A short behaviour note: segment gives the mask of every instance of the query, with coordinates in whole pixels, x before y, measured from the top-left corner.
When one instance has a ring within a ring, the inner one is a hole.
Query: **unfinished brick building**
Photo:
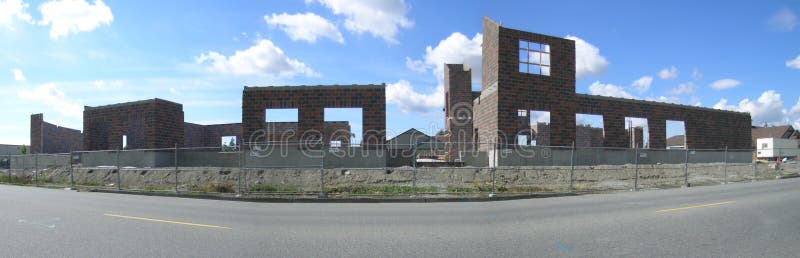
[[[83,119],[84,127],[84,150],[102,150],[123,149],[123,138],[127,138],[127,149],[145,149],[170,148],[183,143],[184,127],[183,121],[184,115],[181,104],[159,99],[147,100],[94,107],[85,106]]]
[[[501,27],[485,17],[483,27],[481,91],[471,91],[471,68],[462,64],[448,64],[444,66],[445,110],[446,147],[449,154],[469,148],[484,150],[515,144],[520,135],[528,137],[527,142],[536,141],[538,145],[564,146],[577,145],[627,148],[648,142],[650,148],[666,148],[666,124],[668,120],[685,122],[686,144],[688,148],[716,149],[726,147],[733,149],[751,149],[750,114],[673,104],[579,94],[575,93],[575,41]],[[84,132],[62,128],[43,122],[41,114],[31,118],[31,147],[34,152],[55,152],[75,150],[104,150],[121,148],[124,134],[130,149],[185,147],[217,147],[222,137],[235,135],[237,143],[284,142],[312,142],[349,144],[351,138],[350,127],[347,122],[325,121],[325,108],[361,108],[363,125],[362,145],[384,145],[386,132],[386,99],[385,84],[379,85],[359,85],[244,87],[242,94],[242,124],[201,125],[183,122],[182,104],[156,99],[96,107],[84,107]],[[266,123],[265,109],[298,109],[297,123]],[[576,113],[603,116],[603,130],[576,126]],[[626,117],[645,118],[648,128],[647,139],[643,139],[644,133],[637,128],[632,133],[626,130]],[[550,112],[550,122],[531,124],[532,110]],[[82,143],[74,140],[82,137]]]
[[[266,87],[245,87],[243,91],[242,126],[246,143],[259,143],[279,141],[284,142],[314,142],[321,141],[327,143],[333,140],[339,140],[341,136],[325,134],[324,119],[324,108],[362,108],[363,133],[362,138],[362,145],[384,144],[385,140],[386,118],[386,104],[385,85],[359,85],[345,86],[334,85],[330,86],[288,86]],[[297,134],[285,136],[287,137],[267,133],[265,111],[267,109],[298,109]]]
[[[82,134],[80,130],[63,127],[49,123],[43,120],[43,114],[32,114],[30,122],[30,153],[36,154],[43,153],[67,153],[73,150],[78,150],[82,149]]]
[[[518,134],[530,134],[530,110],[550,112],[550,144],[554,146],[571,146],[576,139],[576,114],[602,115],[603,119],[604,136],[603,147],[629,147],[630,139],[625,127],[625,117],[646,118],[649,129],[649,148],[666,148],[666,121],[671,120],[685,122],[686,142],[689,148],[717,148],[751,149],[750,134],[751,119],[748,113],[735,112],[681,105],[580,94],[575,93],[575,42],[567,39],[505,28],[484,17],[482,52],[482,87],[480,92],[471,92],[471,69],[459,69],[463,65],[445,65],[445,78],[447,103],[445,107],[446,119],[445,124],[449,134],[455,136],[464,135],[480,142],[494,142],[503,145],[516,143]],[[463,109],[472,109],[472,114],[466,123],[459,117]],[[488,149],[489,145],[481,145],[481,149]]]

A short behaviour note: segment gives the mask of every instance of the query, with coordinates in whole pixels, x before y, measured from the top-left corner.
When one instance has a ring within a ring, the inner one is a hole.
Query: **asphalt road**
[[[253,203],[94,193],[0,185],[0,257],[150,257],[154,256],[221,257],[235,256],[254,257],[373,257],[382,256],[429,257],[609,256],[686,256],[723,257],[736,256],[797,257],[800,253],[800,178],[693,188],[480,203],[294,204]]]

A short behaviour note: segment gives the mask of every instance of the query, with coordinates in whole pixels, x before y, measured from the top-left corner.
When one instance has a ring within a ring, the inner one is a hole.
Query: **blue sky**
[[[797,17],[800,7],[796,1],[719,2],[675,1],[616,1],[597,3],[590,1],[340,1],[336,0],[252,1],[104,1],[64,0],[46,1],[0,0],[0,89],[3,97],[0,103],[0,143],[28,144],[29,114],[44,113],[46,121],[73,128],[82,128],[82,107],[153,98],[162,98],[184,104],[185,121],[205,124],[241,121],[241,86],[387,83],[387,125],[390,135],[415,127],[431,134],[443,126],[441,65],[445,63],[467,63],[477,71],[480,67],[481,18],[487,16],[507,27],[574,39],[577,47],[578,69],[577,92],[611,96],[653,100],[750,112],[755,123],[792,124],[800,128],[800,86],[800,38]],[[341,111],[328,119],[359,120]],[[480,88],[479,72],[474,72],[474,89]]]

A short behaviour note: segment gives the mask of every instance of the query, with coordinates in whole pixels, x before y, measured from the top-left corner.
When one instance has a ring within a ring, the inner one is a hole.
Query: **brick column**
[[[608,147],[621,148],[625,148],[629,146],[627,139],[627,132],[625,129],[625,125],[624,116],[619,114],[605,114],[603,118],[605,137],[604,147]]]
[[[649,131],[649,145],[651,149],[666,149],[666,119],[660,118],[647,118],[648,125]]]

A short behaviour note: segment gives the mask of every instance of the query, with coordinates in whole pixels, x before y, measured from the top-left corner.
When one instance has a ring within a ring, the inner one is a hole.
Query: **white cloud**
[[[339,43],[344,43],[344,39],[338,28],[332,23],[326,19],[309,11],[304,14],[296,14],[290,15],[285,12],[281,14],[273,14],[270,16],[264,16],[265,21],[270,25],[279,27],[282,30],[287,33],[290,38],[294,41],[302,40],[312,43],[316,42],[318,37],[323,37],[328,38]]]
[[[84,31],[91,31],[104,24],[109,26],[114,19],[110,8],[101,0],[95,0],[93,5],[83,0],[58,0],[43,3],[38,7],[42,15],[42,20],[38,23],[41,25],[50,25],[50,37],[54,39],[61,37],[65,37],[71,33],[73,34]]]
[[[569,35],[565,38],[575,41],[576,61],[576,77],[579,79],[592,75],[600,75],[604,73],[609,64],[605,57],[599,54],[599,48],[575,36]]]
[[[695,86],[693,82],[689,82],[685,83],[681,83],[677,88],[670,89],[669,93],[673,95],[688,94],[694,93],[696,90],[695,91]]]
[[[28,23],[32,23],[32,17],[27,11],[29,4],[25,3],[21,0],[0,0],[0,26],[4,26],[13,31],[15,30],[13,24],[15,20],[19,20]]]
[[[31,89],[25,89],[17,91],[17,96],[22,99],[28,100],[41,105],[47,106],[53,110],[63,115],[73,117],[82,117],[82,106],[81,104],[70,99],[59,89],[55,83],[46,83]]]
[[[93,82],[93,86],[98,90],[104,90],[119,89],[123,87],[124,83],[120,80],[108,81],[101,80],[97,80]]]
[[[793,121],[793,124],[795,128],[800,129],[800,98],[798,98],[798,100],[796,104],[792,107],[788,113],[790,122],[791,121]]]
[[[717,80],[715,81],[710,84],[710,87],[715,90],[721,90],[728,89],[736,87],[741,84],[741,82],[737,80],[733,79],[725,78],[727,79],[723,79]]]
[[[427,71],[428,69],[427,65],[421,60],[412,60],[410,57],[406,57],[406,67],[413,71],[419,72],[421,73]]]
[[[644,76],[633,82],[632,87],[634,90],[640,93],[643,93],[649,90],[653,80],[653,77],[649,76]]]
[[[797,18],[793,11],[787,8],[782,8],[770,17],[768,21],[768,24],[771,29],[783,31],[790,31],[794,29],[798,25]]]
[[[344,25],[347,30],[357,34],[368,33],[376,37],[379,37],[392,44],[400,43],[395,38],[400,28],[407,29],[413,27],[414,23],[405,16],[410,9],[404,0],[316,0],[329,9],[335,14],[345,16],[345,21]],[[305,0],[306,4],[314,0]]]
[[[594,95],[599,95],[603,96],[624,98],[631,99],[637,99],[633,95],[627,92],[621,87],[610,84],[604,84],[596,80],[592,85],[589,86],[590,93]]]
[[[549,111],[540,111],[531,110],[529,113],[531,121],[531,125],[532,125],[536,123],[550,123],[551,119],[551,115]]]
[[[692,78],[695,80],[702,80],[703,78],[703,74],[698,71],[697,69],[693,69],[692,74]]]
[[[16,82],[22,82],[26,81],[26,78],[21,70],[17,68],[13,68],[15,69],[11,69],[11,71]]]
[[[417,71],[433,69],[433,75],[442,83],[444,76],[444,64],[468,64],[472,70],[473,82],[480,83],[482,44],[482,34],[478,33],[470,39],[466,36],[458,32],[454,32],[445,39],[440,41],[437,47],[427,46],[423,60],[412,60],[408,57],[405,64],[411,69]]]
[[[800,98],[798,98],[798,101],[796,105],[791,108],[790,113],[791,114],[800,116]]]
[[[209,71],[225,74],[240,75],[249,75],[272,76],[290,77],[299,74],[303,74],[307,76],[312,76],[316,74],[305,64],[297,60],[287,57],[281,49],[274,45],[272,41],[268,40],[262,39],[248,49],[237,51],[232,56],[225,56],[215,51],[211,51],[206,54],[202,54],[194,60],[199,64],[207,64]]]
[[[470,39],[470,38],[458,32],[454,32],[435,46],[427,46],[425,54],[421,60],[416,60],[406,57],[406,66],[411,70],[418,72],[432,71],[438,82],[435,92],[428,94],[422,94],[415,92],[410,84],[406,81],[402,80],[394,84],[387,85],[387,102],[398,105],[403,112],[415,111],[418,112],[426,112],[433,108],[439,108],[443,107],[444,99],[444,68],[445,64],[466,64],[472,69],[472,83],[480,83],[482,34],[478,33]]]
[[[660,97],[652,98],[646,98],[646,100],[651,101],[659,102],[676,104],[680,103],[680,98],[679,98],[675,96],[658,96]]]
[[[789,68],[796,69],[800,70],[800,55],[798,55],[795,59],[786,61],[785,65]]]
[[[750,112],[753,124],[774,123],[781,123],[787,121],[787,112],[784,108],[784,104],[781,98],[781,95],[772,90],[768,90],[761,95],[756,101],[752,101],[746,98],[742,100],[736,105],[732,105],[728,104],[728,100],[723,98],[712,107],[714,108],[742,112]]]
[[[386,89],[386,99],[387,103],[394,104],[398,106],[402,112],[409,112],[413,111],[418,112],[427,112],[431,110],[441,109],[444,105],[444,87],[440,85],[436,87],[434,92],[427,94],[419,93],[413,89],[412,85],[407,81],[401,80],[396,83],[388,85]]]
[[[678,71],[676,67],[674,66],[669,67],[671,68],[666,68],[659,71],[658,75],[661,79],[666,80],[674,79],[677,78],[678,74]]]
[[[170,93],[174,95],[181,95],[181,92],[177,89],[173,87],[170,87],[169,90]]]

